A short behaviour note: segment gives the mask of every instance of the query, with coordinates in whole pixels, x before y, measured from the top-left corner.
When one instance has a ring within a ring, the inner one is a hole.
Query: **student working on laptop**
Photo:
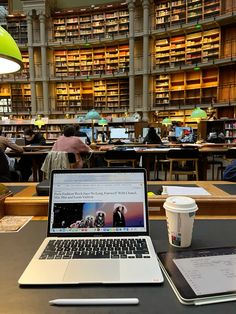
[[[24,131],[25,142],[26,146],[29,145],[40,145],[38,146],[45,145],[46,143],[46,141],[42,134],[38,132],[33,132],[35,131],[30,128],[25,128]],[[32,160],[31,156],[29,156],[23,155],[19,161],[18,165],[18,169],[20,170],[22,178],[22,181],[28,181],[32,173]]]
[[[144,169],[116,168],[97,169],[66,170],[56,170],[52,171],[48,223],[48,236],[44,241],[19,280],[19,284],[72,284],[95,283],[161,283],[163,279],[149,233],[146,180],[146,174]]]
[[[76,157],[77,167],[82,168],[83,166],[83,161],[80,155],[80,153],[85,152],[92,152],[92,151],[89,146],[84,143],[83,142],[78,136],[75,136],[75,127],[72,125],[68,125],[64,127],[63,135],[60,136],[56,141],[52,148],[53,151],[62,151],[70,153],[74,153]]]

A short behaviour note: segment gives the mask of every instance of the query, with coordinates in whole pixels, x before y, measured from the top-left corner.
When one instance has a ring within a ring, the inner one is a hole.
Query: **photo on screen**
[[[110,228],[116,228],[116,231],[123,231],[131,228],[132,231],[138,228],[144,228],[144,210],[142,202],[126,202],[116,203],[112,202],[106,203],[93,203],[87,202],[85,203],[54,203],[53,213],[54,212],[52,225],[53,229],[64,229],[69,232],[87,232],[111,231]]]

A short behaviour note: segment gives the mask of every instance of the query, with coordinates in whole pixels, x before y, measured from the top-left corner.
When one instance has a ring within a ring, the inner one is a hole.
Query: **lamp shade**
[[[162,124],[167,125],[171,125],[172,123],[171,119],[169,118],[164,118],[162,122]]]
[[[108,121],[104,118],[102,118],[98,121],[98,125],[99,125],[103,126],[108,125]]]
[[[191,116],[192,119],[203,119],[207,118],[207,114],[206,111],[205,111],[198,107],[199,108],[196,108],[192,111]]]
[[[90,110],[87,114],[86,113],[85,120],[97,120],[101,119],[101,118],[98,112],[94,109]]]
[[[12,37],[4,28],[0,26],[0,74],[7,74],[16,72],[20,70],[23,66],[22,57],[19,49],[16,43]]]

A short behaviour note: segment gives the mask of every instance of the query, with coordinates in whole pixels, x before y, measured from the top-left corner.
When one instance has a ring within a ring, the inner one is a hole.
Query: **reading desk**
[[[136,314],[140,313],[155,314],[161,313],[190,314],[220,314],[224,313],[231,314],[235,314],[236,302],[199,306],[201,307],[182,305],[178,300],[166,279],[162,285],[100,285],[72,286],[35,287],[19,288],[17,281],[33,255],[46,235],[46,221],[32,221],[18,233],[1,234],[0,248],[1,252],[0,267],[0,273],[1,277],[0,286],[1,313],[7,314],[32,313],[37,314],[48,313],[99,313],[103,314],[110,313],[132,313]],[[236,225],[236,220],[196,220],[194,227],[192,248],[227,246],[236,245],[235,235]],[[139,298],[140,304],[127,306],[123,305],[117,306],[73,306],[57,307],[48,305],[49,300],[60,298],[128,298],[133,297]],[[168,245],[166,221],[151,221],[151,234],[155,247],[158,251],[175,250]]]

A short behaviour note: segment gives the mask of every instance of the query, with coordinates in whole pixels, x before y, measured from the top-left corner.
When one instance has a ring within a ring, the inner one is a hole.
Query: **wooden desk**
[[[165,155],[172,147],[160,148],[159,144],[138,144],[132,146],[137,147],[137,153],[143,157],[143,167],[145,167],[147,171],[147,179],[150,180],[150,174],[151,164],[154,158],[160,159],[165,159]],[[51,150],[51,146],[33,146],[31,147],[27,147],[27,150],[30,150],[22,153],[12,152],[14,151],[7,152],[8,157],[15,157],[28,156],[32,157],[32,161],[33,181],[36,182],[41,180],[40,172],[41,164],[40,160]],[[211,145],[204,144],[200,145],[196,145],[198,148],[202,156],[201,167],[204,171],[202,171],[200,175],[200,179],[206,180],[207,157],[214,155],[224,155],[228,150],[231,146],[228,144],[223,145],[221,144],[215,144]],[[95,160],[97,156],[103,157],[105,153],[105,150],[94,150],[91,157],[91,166],[95,165]],[[174,144],[171,146],[178,148],[184,147],[188,144]],[[115,145],[108,145],[108,149],[112,149]],[[124,148],[129,145],[123,145]]]
[[[193,184],[202,187],[208,191],[212,195],[200,196],[193,196],[199,207],[197,214],[199,216],[209,216],[213,217],[218,216],[236,216],[236,183],[221,181],[177,181],[152,181],[148,182],[149,190],[153,190],[156,186],[156,191],[163,185],[184,185],[188,186]],[[49,198],[46,196],[36,196],[36,183],[30,182],[32,183],[4,183],[10,188],[16,186],[24,187],[21,191],[10,197],[7,197],[4,202],[4,209],[5,215],[24,215],[43,216],[47,216]],[[165,213],[163,208],[163,204],[167,196],[163,195],[155,195],[148,198],[150,218],[165,217]],[[216,184],[222,184],[234,187],[235,185],[235,194],[230,194],[217,187]]]
[[[33,181],[36,182],[42,180],[42,175],[41,170],[42,162],[46,156],[47,154],[51,149],[51,147],[45,146],[34,146],[30,147],[27,147],[27,151],[25,151],[22,153],[11,151],[7,152],[7,155],[10,157],[15,157],[30,156],[32,159],[32,169]]]

